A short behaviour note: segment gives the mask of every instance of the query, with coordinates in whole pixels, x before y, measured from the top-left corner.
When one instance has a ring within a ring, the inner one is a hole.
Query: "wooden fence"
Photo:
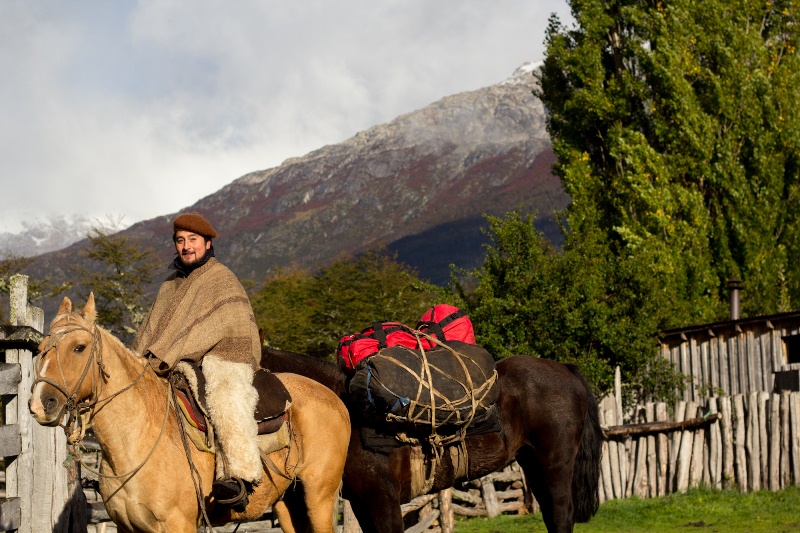
[[[482,516],[492,518],[502,514],[526,514],[539,511],[538,506],[528,490],[523,472],[517,463],[513,462],[502,470],[487,475],[481,478],[458,484],[454,487],[435,493],[420,496],[401,506],[401,510],[406,526],[405,533],[453,533],[455,516],[477,517]],[[345,499],[343,507],[343,520],[342,533],[360,533],[361,529],[350,508],[349,504]]]
[[[67,457],[66,439],[63,432],[39,426],[29,414],[28,405],[34,373],[33,356],[41,339],[44,323],[43,310],[27,305],[27,276],[17,275],[11,277],[10,304],[10,326],[0,326],[0,355],[5,356],[0,366],[0,392],[3,396],[5,424],[0,427],[0,452],[5,459],[5,497],[0,500],[0,531],[17,531],[21,533],[48,532],[61,533],[87,531],[84,517],[85,505],[75,464],[69,470],[63,466]]]
[[[769,393],[764,391],[754,391],[729,397],[713,397],[701,402],[678,400],[672,415],[668,415],[668,406],[663,403],[649,403],[635,411],[634,420],[637,424],[607,428],[608,441],[604,443],[601,468],[601,501],[634,496],[643,498],[660,496],[701,486],[723,489],[737,488],[743,492],[762,490],[779,490],[793,485],[800,486],[800,392]],[[605,426],[620,420],[616,401],[608,397],[601,404],[601,423]]]

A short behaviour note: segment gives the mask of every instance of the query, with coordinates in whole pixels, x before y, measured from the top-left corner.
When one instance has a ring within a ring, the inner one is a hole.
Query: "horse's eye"
[[[87,345],[82,344],[78,344],[74,349],[75,352],[77,353],[81,353],[85,350],[86,346]]]

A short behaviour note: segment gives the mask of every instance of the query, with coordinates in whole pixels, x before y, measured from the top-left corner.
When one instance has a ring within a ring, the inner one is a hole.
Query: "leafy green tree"
[[[620,366],[626,378],[627,395],[631,399],[666,398],[681,382],[658,352],[656,339],[659,321],[663,317],[658,300],[652,297],[659,286],[638,260],[619,257],[611,252],[604,233],[591,224],[586,232],[567,232],[563,253],[557,253],[535,227],[533,215],[523,216],[518,210],[502,218],[488,217],[489,226],[487,232],[490,241],[484,265],[471,273],[477,280],[477,287],[469,292],[461,290],[469,314],[475,326],[477,341],[496,356],[503,357],[520,353],[577,364],[598,393],[607,392],[613,385],[614,366]]]
[[[637,266],[666,284],[661,303],[672,307],[662,326],[678,326],[726,317],[726,281],[734,277],[744,280],[743,315],[782,312],[800,303],[800,91],[800,75],[798,7],[796,0],[722,0],[696,1],[571,0],[575,25],[567,29],[553,15],[546,36],[546,59],[539,75],[539,96],[548,109],[548,128],[558,160],[555,170],[573,200],[566,214],[569,228],[581,232],[596,223],[616,257],[635,257]]]
[[[307,271],[293,265],[293,267],[279,270],[269,276],[261,288],[251,294],[250,299],[258,325],[262,329],[266,343],[272,347],[299,352],[306,352],[310,325],[315,305],[311,296],[313,276]]]
[[[396,261],[396,256],[384,249],[377,249],[356,257],[339,259],[313,275],[295,268],[278,272],[267,279],[263,287],[250,296],[258,324],[264,330],[266,341],[275,348],[305,353],[330,360],[334,358],[339,339],[344,335],[360,331],[377,321],[399,321],[413,326],[427,308],[437,303],[456,303],[455,297],[446,290],[421,281],[413,269]]]
[[[158,266],[153,250],[144,246],[136,240],[118,232],[119,221],[110,221],[105,225],[98,223],[92,228],[87,236],[89,244],[80,252],[95,263],[92,269],[82,265],[71,267],[77,279],[77,284],[82,300],[88,298],[89,292],[93,292],[97,307],[98,323],[120,338],[125,343],[129,343],[135,335],[149,308],[149,302],[144,290],[152,281],[152,274]]]

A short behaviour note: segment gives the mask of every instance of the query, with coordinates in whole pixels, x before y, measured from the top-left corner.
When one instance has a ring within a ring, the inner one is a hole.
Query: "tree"
[[[540,89],[537,93],[548,109],[548,128],[558,160],[555,170],[573,200],[566,213],[570,230],[581,232],[596,224],[616,257],[635,257],[637,265],[666,284],[661,302],[671,308],[662,328],[716,320],[726,317],[726,282],[733,277],[745,280],[742,314],[767,314],[786,310],[800,303],[800,125],[800,60],[797,49],[800,30],[796,1],[712,0],[702,1],[571,0],[576,26],[566,29],[553,15],[546,36],[546,59],[539,75]]]
[[[0,300],[0,324],[7,323],[9,319],[5,310],[8,306],[8,302],[6,296],[9,292],[10,288],[10,277],[16,274],[23,273],[25,269],[34,259],[18,256],[14,254],[8,253],[0,261],[0,292],[3,296]],[[56,296],[67,290],[71,285],[67,282],[60,284],[52,284],[49,277],[44,279],[36,279],[30,278],[28,282],[28,301],[35,302],[44,298]]]
[[[295,352],[304,352],[308,349],[307,342],[310,334],[309,327],[311,323],[314,306],[311,295],[312,278],[310,273],[306,270],[294,267],[278,270],[269,276],[261,288],[251,294],[250,299],[258,325],[263,331],[265,340],[269,346]]]
[[[629,398],[643,399],[666,398],[681,382],[657,350],[658,324],[663,317],[659,300],[652,297],[658,289],[658,283],[637,259],[613,255],[603,232],[590,225],[583,232],[567,231],[562,253],[557,253],[535,227],[533,215],[524,216],[517,210],[502,218],[488,217],[489,226],[487,232],[490,242],[484,264],[471,273],[478,282],[473,292],[461,291],[469,315],[475,325],[477,341],[498,358],[520,353],[577,364],[597,393],[607,392],[613,385],[614,367],[620,366],[626,378],[626,392]]]
[[[457,300],[445,290],[419,280],[416,271],[396,261],[396,256],[383,249],[376,249],[359,256],[340,259],[312,275],[305,271],[295,268],[278,271],[266,280],[262,288],[255,292],[251,297],[258,324],[264,330],[266,341],[275,348],[305,353],[332,361],[341,336],[360,331],[377,321],[393,320],[414,325],[426,308],[438,303],[453,303]]]
[[[82,265],[71,267],[77,278],[80,295],[85,300],[90,292],[94,293],[98,313],[97,321],[126,344],[132,341],[147,313],[149,306],[145,292],[146,286],[152,282],[152,274],[158,266],[152,248],[143,246],[140,242],[116,231],[121,221],[109,220],[107,224],[96,223],[87,236],[90,244],[81,251],[88,259],[95,261],[95,267],[90,269]]]

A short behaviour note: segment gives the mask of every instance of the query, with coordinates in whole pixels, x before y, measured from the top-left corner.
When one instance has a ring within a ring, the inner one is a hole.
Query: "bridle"
[[[36,377],[31,386],[31,392],[39,382],[50,385],[63,395],[66,401],[58,417],[61,418],[66,410],[67,419],[62,426],[66,434],[69,444],[75,444],[82,441],[89,426],[88,422],[93,416],[98,404],[107,402],[136,385],[142,378],[150,365],[146,362],[140,374],[129,384],[106,398],[101,398],[104,384],[110,376],[103,363],[101,346],[102,338],[96,325],[90,329],[80,324],[68,321],[64,326],[73,326],[53,332],[46,338],[37,358],[36,369]],[[92,341],[92,347],[81,375],[71,392],[69,392],[61,361],[61,356],[58,351],[58,344],[69,333],[80,330],[85,331],[91,335]],[[52,349],[56,349],[56,361],[62,383],[41,375],[42,365],[46,354]],[[91,401],[76,402],[76,398],[95,361],[98,367],[98,378],[95,382],[95,372],[91,372],[92,388],[91,393],[87,398]]]
[[[168,389],[165,393],[166,399],[165,412],[160,432],[150,451],[139,465],[125,474],[117,475],[107,475],[93,469],[83,462],[77,445],[82,441],[99,404],[106,404],[116,397],[135,386],[143,377],[149,368],[153,373],[149,360],[145,360],[142,372],[129,384],[107,397],[101,398],[104,384],[110,376],[102,362],[102,352],[99,348],[102,338],[96,325],[90,330],[81,324],[66,322],[73,328],[57,331],[48,336],[39,354],[36,366],[36,378],[33,382],[31,390],[39,383],[49,384],[57,390],[67,399],[57,418],[62,418],[65,410],[68,416],[62,427],[66,433],[68,442],[74,450],[70,455],[91,472],[101,477],[115,479],[130,478],[144,466],[154,452],[164,432],[170,410],[171,396]],[[92,348],[82,373],[72,392],[69,392],[58,351],[58,344],[66,334],[79,330],[87,331],[92,337]],[[41,376],[41,368],[44,357],[51,349],[56,349],[56,359],[62,383]],[[91,372],[92,380],[92,390],[88,401],[76,403],[76,397],[91,369],[92,364],[95,360],[98,366],[98,379],[95,383],[95,372]],[[124,482],[109,496],[109,500],[125,484]]]

